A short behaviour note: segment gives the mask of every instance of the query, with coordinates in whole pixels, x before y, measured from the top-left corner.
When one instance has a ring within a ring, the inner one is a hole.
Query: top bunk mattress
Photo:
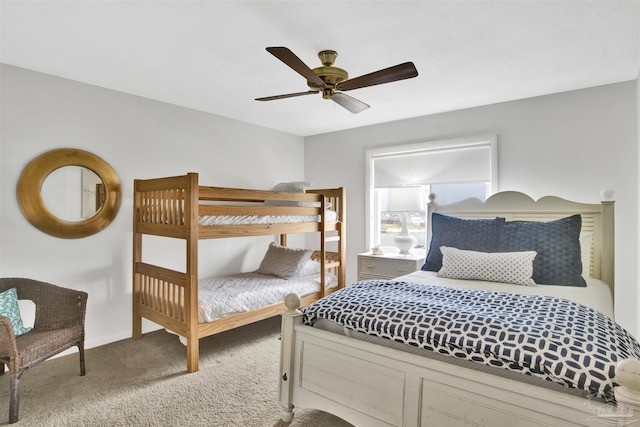
[[[214,215],[212,216],[200,216],[198,222],[200,226],[231,225],[264,224],[288,224],[299,223],[320,222],[320,215]],[[325,210],[325,221],[330,222],[334,222],[338,220],[337,211]]]

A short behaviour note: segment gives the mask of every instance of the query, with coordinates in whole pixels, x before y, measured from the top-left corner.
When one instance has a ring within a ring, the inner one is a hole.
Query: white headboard
[[[467,219],[489,219],[497,217],[503,217],[508,221],[516,220],[537,221],[549,221],[566,217],[575,214],[582,214],[582,232],[593,232],[593,241],[590,271],[592,277],[599,279],[608,284],[614,292],[614,201],[604,201],[599,204],[587,204],[574,202],[552,196],[547,196],[536,201],[523,193],[511,191],[497,193],[484,201],[474,198],[447,205],[439,205],[434,197],[430,195],[430,201],[428,205],[427,228],[427,242],[431,242],[431,213],[435,212]]]

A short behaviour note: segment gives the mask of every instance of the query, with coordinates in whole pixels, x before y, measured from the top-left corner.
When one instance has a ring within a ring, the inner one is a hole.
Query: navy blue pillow
[[[505,222],[501,230],[498,245],[498,251],[503,252],[530,251],[536,251],[537,254],[533,262],[533,280],[538,284],[558,285],[582,287],[586,287],[586,283],[582,275],[582,266],[580,244],[579,240],[581,228],[581,216],[577,214],[566,218],[548,222],[522,221],[513,221]]]
[[[429,251],[425,263],[420,270],[427,271],[439,271],[442,266],[442,254],[440,250],[440,246],[454,247],[458,249],[485,252],[496,252],[497,248],[499,235],[501,227],[504,223],[504,218],[486,219],[464,219],[445,215],[433,212],[431,217],[432,225],[432,236]]]

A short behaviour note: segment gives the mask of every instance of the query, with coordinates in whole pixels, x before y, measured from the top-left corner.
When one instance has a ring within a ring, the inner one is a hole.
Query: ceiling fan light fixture
[[[321,62],[324,66],[329,67],[333,65],[338,54],[336,51],[332,50],[323,50],[318,53],[318,56]]]

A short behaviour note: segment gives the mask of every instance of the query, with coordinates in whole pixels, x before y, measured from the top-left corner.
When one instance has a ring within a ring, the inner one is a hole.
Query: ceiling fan
[[[266,50],[302,76],[307,79],[307,84],[313,90],[259,98],[255,99],[259,101],[268,101],[313,94],[322,92],[323,99],[330,99],[355,114],[368,109],[370,106],[363,102],[343,93],[345,91],[382,84],[415,77],[419,74],[412,62],[407,62],[357,77],[350,79],[346,71],[333,65],[338,54],[332,50],[319,51],[318,56],[323,66],[311,69],[290,50],[285,47],[267,47]]]

